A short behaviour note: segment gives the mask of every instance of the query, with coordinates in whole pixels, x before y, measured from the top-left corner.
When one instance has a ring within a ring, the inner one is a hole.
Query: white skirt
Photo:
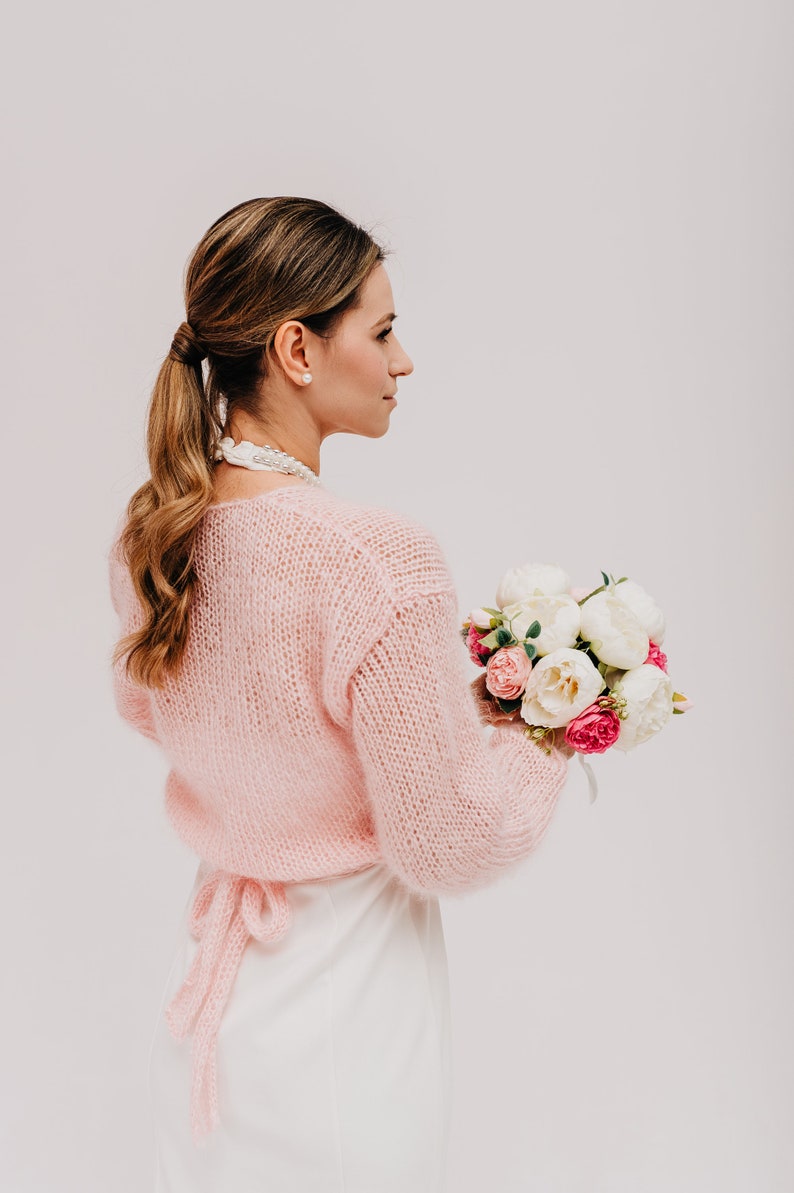
[[[422,899],[404,890],[381,862],[351,875],[284,885],[292,918],[285,936],[275,941],[248,940],[220,1024],[216,1052],[219,1123],[198,1147],[190,1132],[191,1039],[174,1040],[162,1012],[185,979],[198,946],[189,929],[189,908],[206,870],[202,862],[185,910],[151,1048],[149,1082],[157,1156],[156,1193],[443,1193],[451,1098],[450,1016],[447,959],[438,899]]]

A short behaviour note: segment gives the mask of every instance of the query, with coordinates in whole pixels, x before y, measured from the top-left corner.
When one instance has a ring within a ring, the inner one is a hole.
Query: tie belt
[[[190,1117],[193,1139],[197,1143],[219,1123],[216,1064],[216,1042],[222,1016],[248,940],[253,937],[259,941],[276,941],[285,935],[291,915],[283,883],[253,879],[216,869],[206,877],[195,895],[189,921],[192,935],[199,945],[186,978],[164,1013],[174,1039],[182,1040],[193,1030]]]

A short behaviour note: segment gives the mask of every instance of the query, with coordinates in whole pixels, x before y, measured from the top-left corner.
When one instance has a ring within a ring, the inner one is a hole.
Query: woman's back
[[[198,855],[227,870],[265,879],[293,881],[343,872],[373,862],[378,853],[361,773],[349,736],[350,708],[348,684],[359,662],[386,626],[392,601],[411,598],[415,585],[405,561],[398,577],[387,564],[392,551],[397,559],[413,537],[426,556],[428,545],[419,530],[388,511],[366,510],[298,481],[248,499],[218,503],[207,509],[196,534],[194,564],[198,582],[191,609],[190,635],[178,677],[168,677],[164,689],[136,694],[118,670],[116,676],[123,711],[125,698],[149,705],[149,723],[171,764],[165,804],[176,831]],[[114,592],[130,594],[124,569],[114,554],[111,567]],[[425,575],[427,585],[437,588],[441,575]]]

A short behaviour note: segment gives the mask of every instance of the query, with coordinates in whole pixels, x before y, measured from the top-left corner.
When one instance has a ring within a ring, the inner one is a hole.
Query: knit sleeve
[[[149,690],[134,683],[127,675],[125,670],[126,654],[112,666],[112,689],[117,710],[124,720],[144,736],[155,741],[159,741],[153,717]],[[109,579],[111,602],[118,618],[119,638],[140,627],[141,615],[128,569],[118,555],[118,544],[114,543],[108,557]]]
[[[481,722],[467,672],[468,655],[460,633],[455,593],[448,586],[444,591],[423,595],[394,609],[389,625],[358,668],[351,682],[352,732],[366,781],[375,828],[384,859],[401,881],[414,892],[447,893],[482,885],[536,849],[547,828],[567,773],[567,757],[554,747],[549,755],[521,732],[522,723],[504,723],[488,729]]]

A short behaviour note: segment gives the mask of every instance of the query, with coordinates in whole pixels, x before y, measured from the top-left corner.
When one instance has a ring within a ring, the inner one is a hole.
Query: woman
[[[123,634],[114,654],[114,691],[121,716],[161,745],[170,764],[165,803],[174,829],[201,860],[185,913],[152,1047],[150,1079],[157,1144],[159,1193],[435,1193],[443,1188],[450,1101],[448,968],[437,897],[485,885],[530,853],[542,838],[566,775],[568,750],[560,743],[547,754],[508,722],[483,735],[484,706],[468,683],[455,589],[441,548],[428,529],[401,514],[340,499],[320,483],[320,444],[335,431],[378,437],[387,432],[399,381],[414,368],[395,335],[393,301],[382,250],[365,231],[322,202],[284,196],[241,203],[215,222],[194,251],[186,277],[186,314],[154,386],[147,429],[151,478],[132,496],[110,554],[110,587]]]

